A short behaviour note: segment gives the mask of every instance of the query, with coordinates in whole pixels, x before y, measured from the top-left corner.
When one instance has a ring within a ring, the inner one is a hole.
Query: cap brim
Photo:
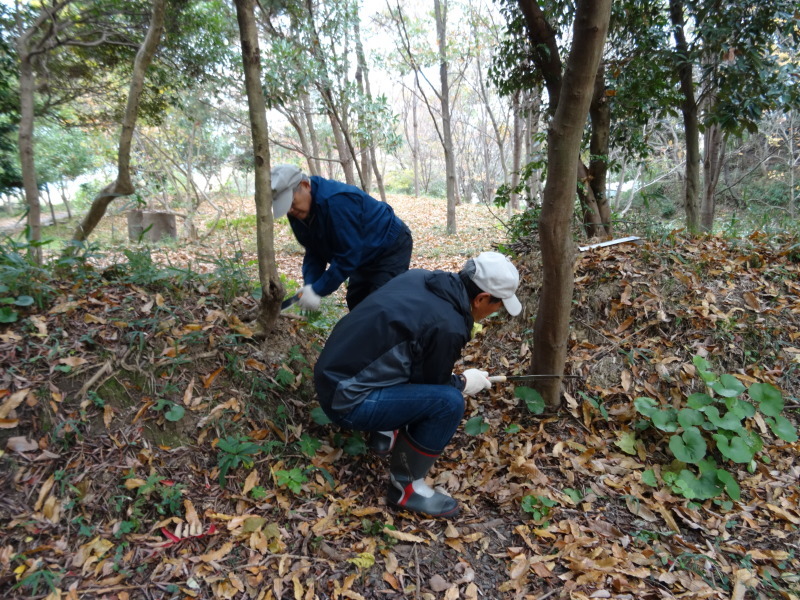
[[[275,220],[276,220],[286,215],[290,209],[293,198],[293,189],[287,187],[287,189],[273,197],[273,215]]]
[[[505,307],[508,313],[512,316],[517,316],[522,310],[522,306],[515,294],[514,296],[502,300]]]

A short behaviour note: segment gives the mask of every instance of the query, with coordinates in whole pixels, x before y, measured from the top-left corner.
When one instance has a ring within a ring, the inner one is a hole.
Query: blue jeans
[[[440,454],[452,438],[464,414],[465,405],[462,393],[451,385],[409,384],[402,384],[373,390],[362,403],[346,414],[328,412],[328,416],[337,424],[345,428],[363,431],[387,431],[405,428],[409,436],[420,449],[431,454]]]

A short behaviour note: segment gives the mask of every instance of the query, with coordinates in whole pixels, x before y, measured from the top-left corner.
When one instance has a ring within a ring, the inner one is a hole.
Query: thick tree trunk
[[[601,56],[610,17],[611,0],[578,0],[572,38],[573,42],[560,89],[560,99],[548,133],[548,173],[539,227],[543,269],[543,277],[539,305],[534,326],[534,345],[531,362],[533,374],[559,374],[563,372],[566,360],[570,312],[574,285],[573,272],[575,249],[569,229],[573,214],[578,158],[584,126],[588,114],[594,80]],[[560,404],[560,378],[542,379],[536,386],[549,407],[554,408]]]
[[[85,241],[105,214],[107,207],[116,197],[131,195],[135,191],[130,178],[130,162],[131,144],[138,113],[138,109],[144,82],[145,73],[158,46],[163,29],[165,6],[165,0],[153,0],[153,11],[147,34],[143,43],[136,55],[120,137],[118,155],[118,171],[116,180],[104,188],[95,198],[89,210],[72,235],[74,241]]]
[[[717,124],[712,124],[705,130],[704,139],[705,158],[703,162],[704,180],[704,191],[701,209],[701,222],[702,230],[709,233],[713,230],[715,211],[715,195],[725,156],[725,134]]]
[[[696,233],[700,226],[699,203],[700,175],[699,123],[697,103],[695,97],[692,64],[688,59],[688,46],[684,30],[685,23],[684,16],[684,8],[682,0],[670,0],[670,14],[676,45],[677,72],[683,97],[681,108],[683,117],[686,142],[686,154],[685,183],[683,203],[685,212],[687,229],[692,233]]]
[[[257,28],[254,13],[255,0],[234,0],[241,39],[241,46],[253,146],[255,171],[255,199],[257,222],[257,243],[259,270],[259,275],[262,291],[256,334],[260,337],[271,331],[280,311],[280,304],[285,292],[277,271],[274,249],[274,226],[273,222],[268,131],[265,100],[261,83],[260,53]]]
[[[443,147],[445,157],[447,202],[447,218],[446,233],[452,235],[457,232],[456,213],[456,177],[451,125],[447,54],[446,49],[446,34],[447,0],[434,0],[439,56],[439,67],[441,86],[440,102],[441,100]]]

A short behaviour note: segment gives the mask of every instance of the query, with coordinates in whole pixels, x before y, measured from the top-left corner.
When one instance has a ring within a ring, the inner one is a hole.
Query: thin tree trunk
[[[260,336],[265,335],[272,330],[280,311],[280,303],[284,293],[284,289],[277,271],[274,249],[272,202],[273,202],[270,175],[270,161],[266,105],[261,82],[260,50],[258,40],[258,33],[254,13],[255,0],[234,0],[239,28],[243,63],[253,146],[255,171],[255,199],[257,223],[257,243],[259,274],[262,291],[257,324],[260,330],[255,333]]]
[[[439,67],[441,86],[441,92],[440,96],[442,117],[443,148],[445,157],[447,202],[447,218],[446,233],[452,235],[457,232],[456,215],[456,178],[451,125],[447,54],[446,47],[447,0],[434,0],[439,56]]]
[[[534,345],[531,362],[533,374],[559,374],[563,372],[566,360],[570,313],[574,286],[573,271],[575,248],[570,231],[573,212],[578,159],[584,126],[588,114],[594,80],[601,57],[610,16],[611,0],[577,0],[572,39],[572,46],[559,91],[560,99],[548,133],[548,173],[539,227],[543,269],[541,292],[534,327]],[[560,378],[546,378],[537,383],[536,387],[549,407],[554,408],[560,404]]]
[[[519,195],[516,191],[519,185],[520,179],[521,160],[522,152],[522,129],[523,117],[520,104],[520,92],[518,91],[513,94],[512,99],[513,136],[512,143],[512,157],[511,190],[509,205],[509,214],[519,208]]]
[[[704,138],[705,158],[703,162],[704,180],[704,191],[701,209],[701,222],[702,230],[709,233],[713,230],[715,211],[715,202],[716,190],[725,157],[725,134],[717,124],[711,124],[705,131]]]
[[[68,216],[68,220],[72,219],[71,211],[66,192],[66,186],[64,182],[63,178],[60,178],[59,188],[59,192],[63,203],[66,208]]]
[[[303,112],[310,141],[312,153],[308,160],[309,171],[311,175],[321,175],[321,171],[319,159],[320,155],[320,146],[313,120],[313,114],[311,109],[310,98],[307,92],[302,92],[301,95],[303,108]]]
[[[413,175],[414,177],[414,194],[415,198],[419,198],[419,190],[420,186],[419,177],[419,126],[417,112],[417,105],[416,96],[412,93],[412,129],[413,133],[412,148]]]
[[[371,101],[371,94],[369,89],[368,74],[368,70],[360,34],[359,20],[357,16],[354,20],[354,32],[357,62],[357,66],[355,77],[358,89],[361,95],[369,101]],[[363,179],[363,191],[369,194],[371,189],[371,176],[370,153],[371,141],[363,139],[360,140],[361,164],[361,171]],[[366,121],[365,116],[362,111],[357,117],[362,121]]]
[[[27,47],[27,37],[20,34],[17,50],[20,62],[19,79],[20,112],[19,131],[19,151],[25,201],[28,209],[27,220],[29,241],[38,243],[41,239],[41,211],[35,167],[33,142],[34,120],[34,95],[35,83],[33,70],[32,57]],[[38,244],[31,244],[28,251],[33,260],[39,265],[42,259],[41,248]]]
[[[136,55],[120,137],[118,153],[118,169],[116,181],[106,186],[95,198],[89,210],[72,235],[74,241],[85,241],[105,214],[108,205],[118,197],[130,195],[135,191],[130,178],[130,156],[133,134],[138,114],[139,104],[144,83],[145,73],[151,62],[159,43],[163,28],[166,0],[153,0],[153,11],[147,34],[143,43]]]
[[[681,107],[683,117],[686,142],[685,186],[683,202],[686,218],[687,229],[692,233],[699,231],[700,222],[699,208],[700,166],[701,158],[699,144],[699,130],[698,107],[695,98],[692,64],[688,59],[688,44],[686,40],[684,29],[685,24],[682,0],[670,0],[670,14],[676,45],[677,71],[683,96]]]
[[[605,66],[602,62],[596,74],[593,97],[590,107],[591,127],[589,177],[589,185],[592,189],[597,209],[597,221],[593,224],[595,229],[594,235],[603,236],[610,236],[612,232],[611,215],[606,189],[611,118],[605,83]]]

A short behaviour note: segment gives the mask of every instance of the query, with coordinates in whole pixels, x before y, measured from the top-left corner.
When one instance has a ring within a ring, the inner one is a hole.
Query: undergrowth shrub
[[[662,471],[662,479],[674,492],[692,500],[703,500],[715,498],[724,492],[733,500],[740,500],[740,489],[735,477],[725,467],[725,463],[743,464],[751,472],[755,471],[757,457],[763,448],[763,439],[754,426],[761,419],[776,437],[790,443],[798,440],[794,425],[783,415],[784,403],[781,391],[768,383],[754,383],[747,388],[740,380],[729,374],[718,375],[710,371],[708,361],[696,355],[693,362],[700,377],[706,385],[706,391],[692,394],[686,398],[686,406],[679,409],[672,406],[660,406],[656,400],[648,397],[639,397],[633,402],[637,411],[644,418],[640,428],[653,427],[667,436],[669,449],[676,460]],[[655,486],[655,476],[651,470],[644,474],[645,482]]]
[[[0,239],[0,323],[9,323],[17,321],[20,310],[34,305],[40,309],[46,308],[55,296],[56,291],[52,283],[52,277],[50,270],[37,264],[29,251],[33,246],[28,242],[20,242],[6,236]]]

